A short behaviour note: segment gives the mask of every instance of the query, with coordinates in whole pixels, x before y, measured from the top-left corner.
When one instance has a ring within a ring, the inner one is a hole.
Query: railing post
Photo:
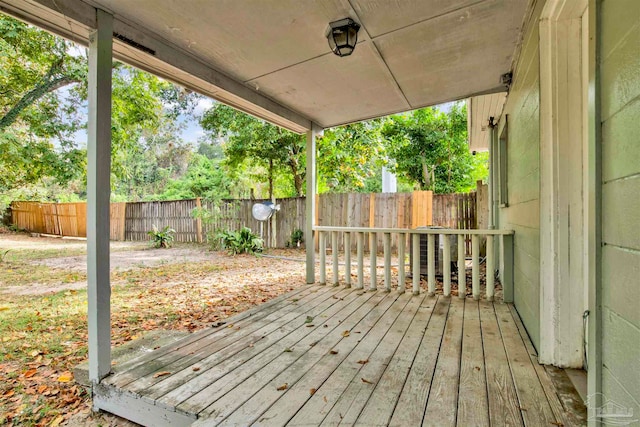
[[[385,292],[391,292],[391,233],[384,233],[383,238],[384,262],[384,276]]]
[[[502,241],[503,254],[502,252],[503,268],[501,279],[503,290],[503,300],[508,303],[514,301],[514,279],[513,275],[514,263],[514,250],[513,235],[509,234],[501,235]]]
[[[320,285],[326,285],[326,233],[322,231],[319,231],[319,262],[320,266],[319,279]]]
[[[495,270],[495,262],[493,250],[494,250],[494,235],[487,235],[486,246],[486,288],[487,298],[490,302],[494,300],[495,286],[494,280]]]
[[[443,290],[444,296],[450,296],[451,292],[451,248],[450,235],[441,235],[444,239],[443,246]]]
[[[428,296],[434,296],[435,294],[435,243],[435,234],[430,234],[427,236],[428,240],[428,252],[427,250],[428,258]]]
[[[339,286],[339,267],[338,256],[339,252],[338,247],[338,232],[334,230],[331,234],[332,256],[332,264],[333,276],[332,280],[333,286]]]
[[[458,294],[459,298],[466,298],[466,282],[465,259],[465,239],[463,234],[459,234],[458,237]]]
[[[474,234],[472,237],[472,292],[474,300],[479,300],[480,296],[480,289],[479,266],[479,236]]]
[[[376,276],[377,270],[377,233],[373,232],[369,232],[370,246],[370,285],[369,290],[373,291],[377,289],[377,274]]]
[[[364,270],[363,266],[364,244],[364,232],[358,232],[356,238],[357,236],[357,274],[358,278],[357,283],[357,289],[363,289],[364,285]]]
[[[413,256],[412,275],[413,295],[419,295],[420,291],[420,235],[416,233],[417,234],[412,234],[412,252]]]
[[[398,261],[399,265],[398,268],[398,292],[403,293],[405,292],[406,285],[405,266],[405,244],[406,234],[400,232],[398,239]]]
[[[351,232],[344,232],[344,242],[345,264],[345,286],[350,289],[351,285]]]

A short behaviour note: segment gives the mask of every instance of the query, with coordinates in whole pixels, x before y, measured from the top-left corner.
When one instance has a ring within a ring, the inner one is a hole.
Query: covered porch
[[[312,285],[304,287],[228,320],[226,324],[198,332],[187,338],[114,368],[114,373],[96,386],[95,402],[98,407],[145,425],[234,425],[238,426],[257,425],[327,425],[466,426],[513,425],[566,426],[583,424],[585,413],[565,408],[558,397],[563,391],[552,381],[546,368],[537,363],[535,351],[512,305],[505,303],[422,293],[416,297],[409,292],[377,290],[367,292],[357,288]]]

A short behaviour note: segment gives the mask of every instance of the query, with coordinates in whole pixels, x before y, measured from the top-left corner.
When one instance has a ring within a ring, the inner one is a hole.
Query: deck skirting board
[[[171,411],[153,404],[145,400],[138,398],[115,387],[107,385],[99,384],[93,386],[93,404],[94,410],[102,410],[119,416],[147,427],[175,427],[190,426],[198,419],[194,416],[190,417],[182,413]]]

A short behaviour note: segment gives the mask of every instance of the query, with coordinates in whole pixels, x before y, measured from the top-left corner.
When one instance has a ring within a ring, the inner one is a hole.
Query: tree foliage
[[[305,139],[303,135],[296,134],[255,118],[225,105],[218,103],[204,113],[200,122],[202,127],[207,131],[210,138],[215,141],[219,139],[225,140],[223,147],[226,158],[226,164],[236,169],[245,163],[263,168],[266,172],[265,177],[269,184],[269,198],[274,195],[274,184],[277,174],[285,169],[290,175],[296,197],[303,194],[305,167],[304,159]]]
[[[456,102],[447,114],[433,107],[420,109],[406,114],[390,116],[382,130],[389,157],[395,163],[394,168],[397,173],[424,190],[432,190],[437,193],[467,192],[473,188],[475,175],[474,171],[476,163],[468,148],[467,141],[466,106]]]

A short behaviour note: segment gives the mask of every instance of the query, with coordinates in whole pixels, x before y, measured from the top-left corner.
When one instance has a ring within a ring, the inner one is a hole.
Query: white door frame
[[[586,206],[585,181],[584,177],[587,130],[583,124],[587,106],[584,67],[587,58],[583,58],[582,19],[588,5],[588,0],[549,0],[543,10],[540,22],[540,332],[539,363],[576,368],[583,368],[583,326],[582,315],[587,306],[585,299],[587,254],[585,219]]]

